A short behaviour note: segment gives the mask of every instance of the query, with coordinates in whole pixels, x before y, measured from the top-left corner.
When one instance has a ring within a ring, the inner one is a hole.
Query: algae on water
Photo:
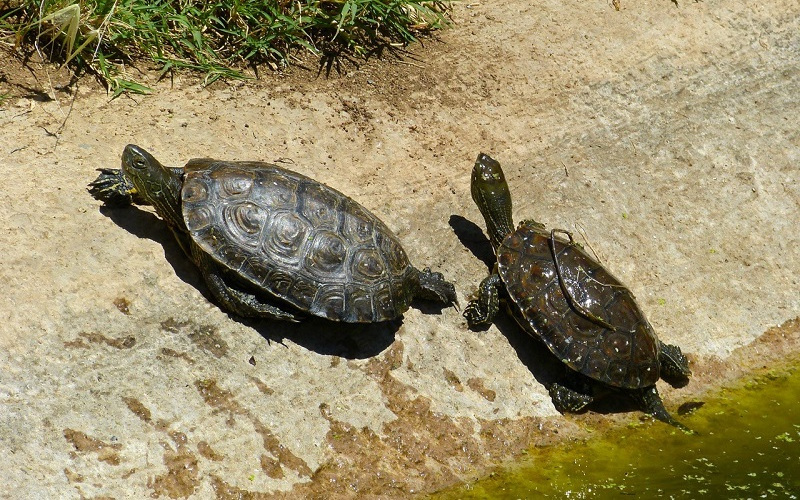
[[[575,444],[533,450],[514,468],[492,474],[489,478],[434,495],[438,499],[595,498],[605,498],[610,494],[636,495],[642,498],[694,499],[701,498],[755,498],[800,499],[800,477],[793,471],[800,470],[800,390],[800,363],[788,368],[776,369],[708,398],[703,406],[685,417],[686,424],[700,434],[687,435],[657,422],[617,429],[602,437]]]

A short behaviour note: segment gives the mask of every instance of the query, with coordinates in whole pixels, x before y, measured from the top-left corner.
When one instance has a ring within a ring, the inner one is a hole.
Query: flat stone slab
[[[640,418],[639,411],[561,417],[552,406],[543,383],[561,375],[560,364],[505,316],[485,332],[468,331],[459,311],[416,304],[399,323],[354,327],[313,320],[299,325],[236,321],[211,303],[198,272],[186,261],[165,225],[148,209],[107,210],[85,192],[98,167],[117,167],[124,145],[138,143],[167,165],[180,166],[193,157],[275,161],[345,192],[378,215],[398,234],[416,267],[431,266],[455,282],[463,307],[488,271],[492,252],[469,194],[470,170],[480,150],[502,162],[515,201],[514,216],[573,231],[632,291],[663,341],[680,345],[692,360],[695,379],[683,390],[659,386],[670,411],[735,373],[797,349],[800,302],[800,127],[800,4],[788,1],[623,2],[617,12],[610,3],[494,1],[455,5],[455,26],[399,63],[370,62],[327,79],[298,70],[250,82],[202,88],[183,74],[171,82],[153,82],[155,94],[110,99],[90,81],[82,80],[72,95],[35,80],[10,58],[1,64],[0,92],[11,96],[0,104],[0,283],[0,446],[6,451],[0,473],[8,498],[157,497],[181,498],[411,496],[469,478],[535,444],[548,444],[611,423]]]

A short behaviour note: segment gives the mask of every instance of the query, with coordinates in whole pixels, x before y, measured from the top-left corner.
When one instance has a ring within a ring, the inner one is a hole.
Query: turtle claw
[[[697,434],[697,433],[674,419],[665,408],[655,385],[633,391],[631,394],[639,404],[643,411],[658,420],[673,426],[688,434]]]

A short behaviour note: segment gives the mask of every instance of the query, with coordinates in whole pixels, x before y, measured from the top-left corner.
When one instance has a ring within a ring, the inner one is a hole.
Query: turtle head
[[[181,196],[182,178],[174,170],[164,166],[145,150],[135,145],[130,144],[125,147],[122,156],[122,173],[133,184],[135,192],[142,203],[154,206],[158,215],[166,221],[171,227],[183,227],[184,223],[181,211]]]
[[[479,153],[471,175],[471,194],[485,220],[492,245],[495,250],[507,235],[514,231],[512,216],[512,203],[509,189],[499,162],[484,153]]]

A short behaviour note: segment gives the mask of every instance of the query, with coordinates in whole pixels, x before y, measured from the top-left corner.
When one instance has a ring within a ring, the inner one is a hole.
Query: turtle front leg
[[[192,244],[192,250],[196,262],[200,268],[204,281],[222,309],[241,317],[255,317],[294,322],[298,322],[304,317],[298,314],[284,309],[277,305],[265,302],[255,295],[231,286],[225,280],[218,265],[204,252]]]
[[[479,286],[479,294],[477,299],[470,301],[464,311],[463,315],[466,319],[469,327],[471,328],[491,324],[499,309],[499,295],[498,288],[502,285],[502,281],[500,277],[497,273],[493,273],[483,280]]]
[[[545,230],[546,226],[542,223],[536,221],[532,219],[525,219],[521,221],[520,221],[518,225],[518,227],[533,227],[541,230]]]
[[[96,199],[103,202],[106,206],[113,207],[124,207],[141,201],[133,184],[123,173],[120,169],[101,168],[97,170],[101,173],[94,181],[89,184],[88,189],[89,193]]]

